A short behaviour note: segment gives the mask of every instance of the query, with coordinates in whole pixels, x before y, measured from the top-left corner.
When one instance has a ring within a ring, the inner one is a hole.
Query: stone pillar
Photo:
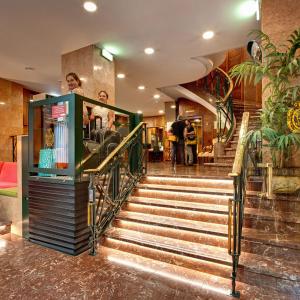
[[[97,99],[97,95],[100,90],[105,90],[109,95],[109,99],[108,104],[115,105],[115,71],[114,62],[111,62],[101,56],[101,49],[100,49],[94,45],[91,45],[63,55],[62,56],[62,80],[61,89],[63,94],[67,94],[68,90],[65,77],[69,72],[76,72],[82,81],[82,87],[84,91],[84,95],[89,98]]]
[[[277,46],[285,44],[290,34],[296,29],[300,28],[300,4],[299,0],[263,0],[261,9],[262,13],[262,31],[270,36],[272,42]],[[267,93],[263,94],[263,99],[266,99]],[[263,89],[267,82],[263,80]]]

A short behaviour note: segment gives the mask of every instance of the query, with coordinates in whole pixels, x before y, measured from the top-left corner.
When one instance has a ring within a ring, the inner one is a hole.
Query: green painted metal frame
[[[98,102],[100,101],[93,100],[77,94],[69,94],[64,96],[49,98],[29,103],[29,155],[28,159],[29,165],[28,169],[30,174],[35,173],[40,173],[60,175],[69,176],[75,178],[79,178],[83,170],[81,168],[81,164],[83,152],[83,138],[82,134],[83,114],[83,101],[95,105],[99,105],[118,113],[124,114],[129,116],[130,128],[130,132],[138,124],[141,117],[140,115],[106,104]],[[35,121],[34,117],[36,108],[42,107],[45,105],[51,105],[69,101],[69,124],[68,128],[69,144],[69,151],[68,155],[69,159],[69,165],[67,169],[45,168],[39,168],[34,166],[34,161],[33,157],[34,153],[34,125]],[[47,181],[47,176],[42,179]],[[132,163],[134,167],[134,159]]]

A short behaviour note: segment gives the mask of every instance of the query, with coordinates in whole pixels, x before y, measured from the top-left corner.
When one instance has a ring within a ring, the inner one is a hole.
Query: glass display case
[[[84,169],[92,168],[96,168],[112,149],[115,144],[115,146],[136,126],[137,115],[121,109],[92,100],[76,94],[70,94],[65,96],[49,98],[44,100],[31,102],[29,109],[29,167],[30,175],[39,177],[61,179],[66,178],[78,180]],[[121,115],[129,121],[119,126],[119,122],[115,121]]]

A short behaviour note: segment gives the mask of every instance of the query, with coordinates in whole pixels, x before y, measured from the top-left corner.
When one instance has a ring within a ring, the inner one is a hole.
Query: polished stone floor
[[[187,282],[180,282],[146,270],[141,270],[135,266],[129,266],[116,259],[117,254],[111,249],[102,248],[96,257],[89,256],[87,252],[75,257],[71,256],[33,244],[23,239],[8,235],[0,238],[0,299],[20,299],[25,300],[44,299],[70,299],[135,300],[165,300],[170,299],[174,300],[207,299],[230,299],[226,295],[196,286]]]
[[[216,171],[218,170],[212,170],[209,168],[203,166],[203,164],[195,164],[191,166],[187,166],[183,164],[181,164],[177,165],[175,169],[172,166],[170,161],[166,161],[164,162],[148,163],[147,168],[147,174],[150,175],[157,175],[180,176],[184,176],[199,177],[203,176],[207,177],[212,176],[221,176],[223,177],[227,175],[227,173],[221,172]]]
[[[215,300],[230,299],[228,286],[222,286],[222,282],[213,282],[221,287],[215,288],[196,279],[191,281],[181,279],[173,275],[167,275],[165,272],[146,267],[138,257],[135,263],[127,263],[126,253],[121,253],[113,249],[101,247],[96,257],[90,256],[87,252],[75,257],[33,244],[23,239],[8,234],[0,237],[0,300],[17,299],[28,300],[41,299],[45,300],[70,299],[129,300]],[[266,290],[242,284],[238,284],[237,288],[241,291],[241,299],[252,300],[265,300],[290,299],[285,297],[275,297]]]

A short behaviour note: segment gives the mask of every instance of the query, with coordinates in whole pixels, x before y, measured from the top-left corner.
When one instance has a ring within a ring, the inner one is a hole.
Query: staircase
[[[260,110],[253,106],[247,106],[234,104],[234,112],[236,119],[236,127],[232,138],[225,147],[224,151],[224,155],[219,156],[214,158],[214,162],[208,163],[204,163],[204,167],[209,170],[218,174],[226,175],[231,172],[235,156],[237,146],[239,138],[239,132],[241,127],[242,115],[244,111],[250,112],[250,119],[249,130],[257,128],[260,122]]]
[[[102,246],[109,255],[113,259],[130,267],[137,268],[169,278],[179,282],[188,282],[198,287],[200,299],[227,299],[231,286],[231,264],[232,258],[227,253],[227,222],[228,198],[232,197],[233,181],[227,177],[205,177],[200,178],[153,176],[147,176],[139,185],[122,208],[114,222],[101,241]],[[237,289],[241,292],[241,299],[299,299],[300,291],[300,246],[292,240],[286,243],[280,242],[276,238],[278,228],[287,234],[292,228],[300,228],[300,222],[290,210],[287,218],[280,217],[266,204],[262,207],[257,197],[250,195],[246,202],[244,229],[244,235],[238,275]],[[252,188],[260,188],[260,182],[253,181]]]

